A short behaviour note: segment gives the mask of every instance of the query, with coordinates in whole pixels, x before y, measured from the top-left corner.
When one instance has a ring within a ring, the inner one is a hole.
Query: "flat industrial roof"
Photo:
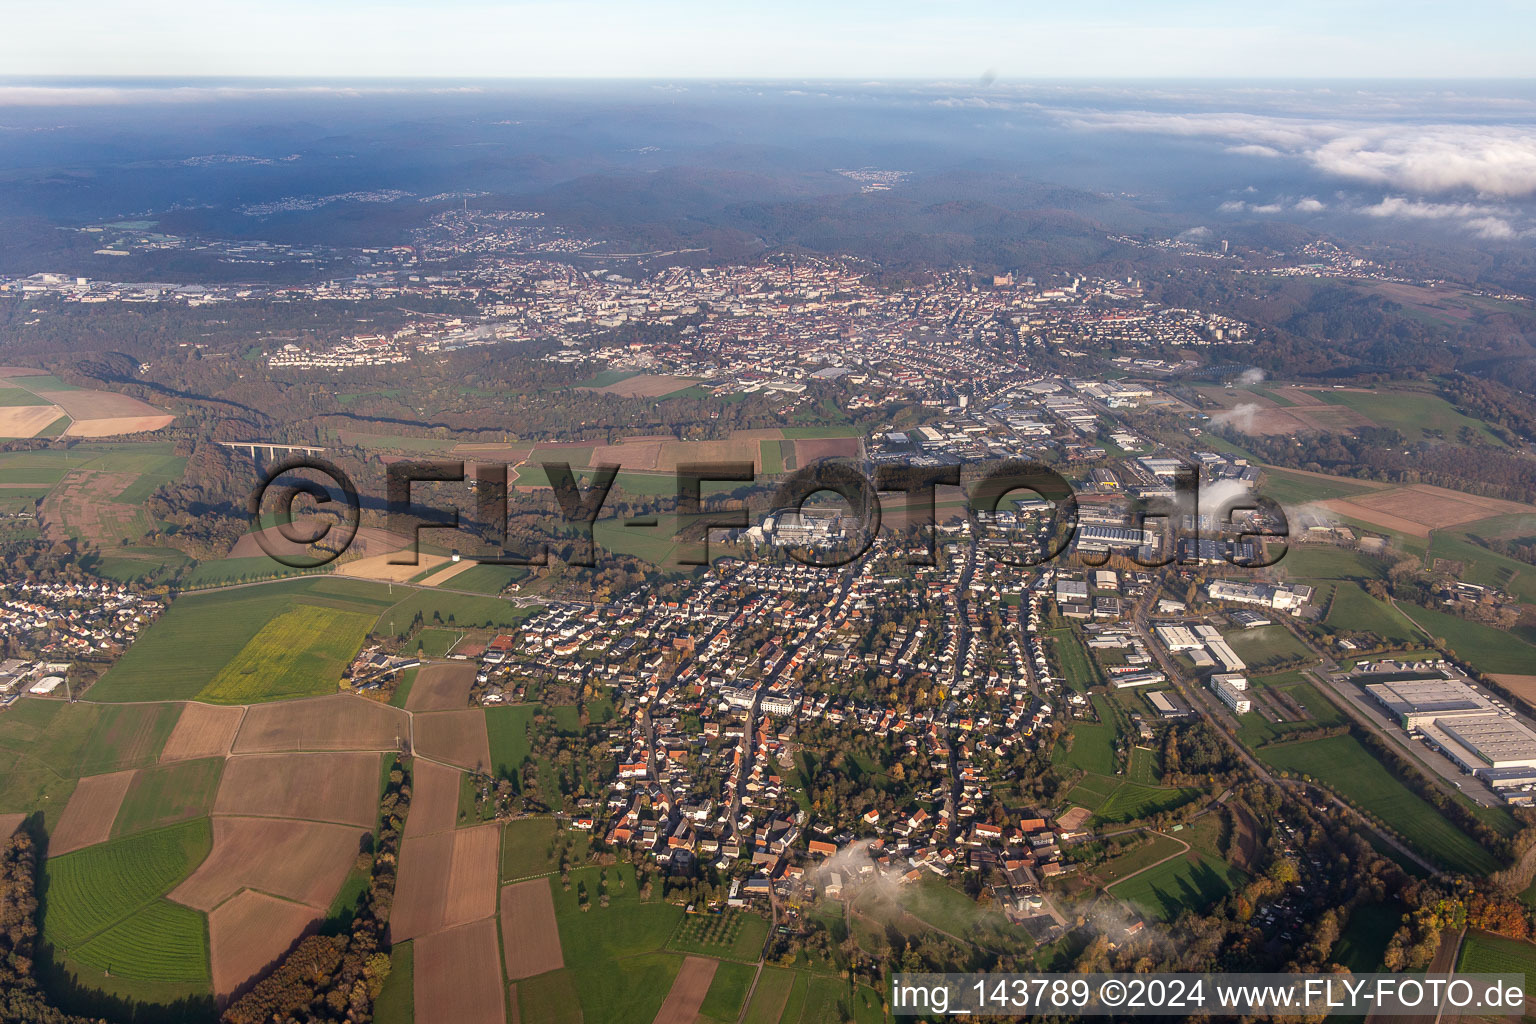
[[[1367,691],[1394,712],[1402,716],[1415,715],[1454,716],[1494,711],[1492,704],[1461,680],[1439,679],[1404,680],[1367,684]]]
[[[1536,734],[1512,718],[1498,713],[1453,719],[1436,723],[1440,729],[1494,767],[1513,766],[1528,762],[1536,763]]]

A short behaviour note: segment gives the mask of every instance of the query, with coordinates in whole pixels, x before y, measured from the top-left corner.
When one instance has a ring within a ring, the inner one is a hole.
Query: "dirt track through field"
[[[502,887],[500,898],[500,917],[507,979],[515,981],[565,967],[549,879],[539,878]]]
[[[109,839],[112,826],[136,770],[129,770],[104,775],[82,778],[70,798],[49,840],[48,852],[50,856],[62,855]]]
[[[686,958],[667,996],[655,1018],[654,1024],[687,1024],[697,1020],[699,1010],[711,984],[719,962],[713,959],[691,956]]]
[[[505,998],[496,952],[495,921],[487,919],[417,939],[414,948],[414,1008],[416,1024],[505,1024]]]

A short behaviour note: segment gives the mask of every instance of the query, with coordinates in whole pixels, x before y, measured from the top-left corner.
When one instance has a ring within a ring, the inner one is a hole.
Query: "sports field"
[[[1472,874],[1487,874],[1500,866],[1492,856],[1397,779],[1352,736],[1339,736],[1270,746],[1258,751],[1260,757],[1277,769],[1307,774],[1331,786],[1348,800],[1396,828],[1404,837],[1406,842],[1447,867]]]

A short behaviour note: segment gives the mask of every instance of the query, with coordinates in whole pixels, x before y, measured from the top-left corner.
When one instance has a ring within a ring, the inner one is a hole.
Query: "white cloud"
[[[1465,222],[1464,226],[1479,237],[1492,240],[1514,239],[1518,235],[1513,226],[1503,219],[1491,217],[1474,218]]]
[[[1473,203],[1434,203],[1400,197],[1386,197],[1374,205],[1356,208],[1354,212],[1374,217],[1451,222],[1456,226],[1484,239],[1493,240],[1513,239],[1522,235],[1509,221],[1514,212],[1503,207]]]
[[[1169,113],[1134,111],[1058,112],[1057,117],[1069,126],[1097,130],[1135,131],[1229,140],[1231,152],[1267,156],[1287,155],[1305,160],[1322,172],[1339,177],[1422,193],[1469,191],[1492,197],[1516,197],[1536,193],[1536,127],[1506,124],[1349,123],[1242,113]]]
[[[1244,144],[1227,147],[1227,152],[1239,155],[1248,155],[1269,158],[1277,158],[1285,155],[1282,151],[1273,147],[1259,144]]]
[[[1309,213],[1319,212],[1326,209],[1326,204],[1312,197],[1307,197],[1297,201],[1292,208],[1298,212]]]

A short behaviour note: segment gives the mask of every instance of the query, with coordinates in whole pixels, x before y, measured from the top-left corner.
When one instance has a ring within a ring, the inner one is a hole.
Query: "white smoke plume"
[[[1255,367],[1244,370],[1237,379],[1238,383],[1243,386],[1251,386],[1262,382],[1267,378],[1264,370]]]
[[[1213,414],[1211,418],[1211,424],[1215,426],[1231,426],[1244,433],[1253,433],[1255,415],[1262,409],[1256,402],[1242,402],[1230,409]]]

